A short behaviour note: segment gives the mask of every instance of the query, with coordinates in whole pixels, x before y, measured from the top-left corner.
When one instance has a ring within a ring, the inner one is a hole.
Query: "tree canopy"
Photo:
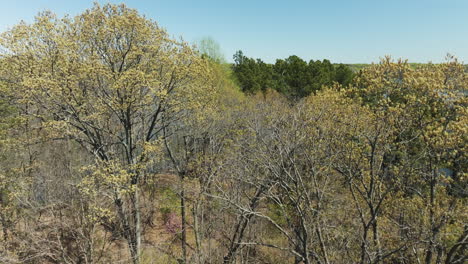
[[[233,65],[223,62],[218,45],[209,38],[197,48],[181,40],[174,40],[156,23],[124,5],[96,5],[77,16],[60,18],[50,12],[41,12],[32,23],[20,23],[0,35],[0,263],[143,263],[225,263],[363,264],[464,263],[468,258],[468,187],[467,169],[468,123],[467,100],[468,74],[465,66],[451,55],[445,63],[414,65],[387,57],[354,73],[346,65],[334,64],[327,60],[307,62],[294,55],[271,64],[236,53]]]
[[[354,76],[352,70],[343,64],[334,65],[328,60],[318,61],[309,60],[309,63],[296,56],[291,56],[285,59],[277,59],[275,64],[268,64],[259,59],[253,59],[245,56],[242,51],[238,51],[234,56],[233,72],[238,81],[242,91],[249,93],[264,92],[268,89],[272,89],[293,98],[301,98],[309,95],[319,90],[324,86],[329,86],[336,82],[345,86],[349,84]]]

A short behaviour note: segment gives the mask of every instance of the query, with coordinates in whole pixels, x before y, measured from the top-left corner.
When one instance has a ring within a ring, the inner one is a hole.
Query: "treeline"
[[[466,262],[468,245],[468,156],[467,71],[454,57],[442,64],[428,64],[417,67],[387,58],[364,69],[346,86],[332,81],[328,86],[318,86],[307,96],[296,91],[288,93],[267,84],[261,93],[240,91],[225,64],[193,50],[187,43],[171,39],[158,25],[125,5],[96,5],[74,18],[60,19],[50,12],[41,13],[32,24],[21,23],[1,35],[0,80],[0,263],[134,263],[198,263],[379,264],[453,264]],[[329,65],[320,70],[329,73],[334,66],[326,62],[305,64],[297,57],[269,68],[292,65],[295,60],[305,70],[301,74],[286,70],[291,81],[312,69],[312,64]]]
[[[275,64],[268,64],[259,59],[255,59],[244,56],[243,51],[238,51],[234,56],[234,60],[233,71],[239,85],[244,92],[252,94],[259,92],[264,92],[268,89],[273,89],[285,95],[290,98],[301,98],[309,95],[319,90],[324,86],[330,86],[336,83],[346,86],[352,81],[354,74],[352,70],[347,66],[343,64],[332,64],[329,60],[317,61],[310,60],[308,63],[297,56],[291,56],[285,59],[277,59]]]

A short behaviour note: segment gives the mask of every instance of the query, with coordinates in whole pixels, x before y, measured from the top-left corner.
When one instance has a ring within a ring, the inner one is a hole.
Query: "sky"
[[[294,0],[283,1],[269,0],[230,0],[123,0],[119,1],[95,1],[102,4],[109,3],[123,3],[155,21],[175,38],[181,37],[188,42],[196,42],[208,36],[218,42],[227,60],[232,61],[233,54],[238,50],[242,50],[244,55],[272,63],[277,59],[295,55],[307,60],[328,59],[334,63],[365,63],[376,62],[387,54],[395,58],[407,59],[411,62],[443,62],[447,53],[454,55],[462,62],[468,63],[468,0],[310,0],[306,1]],[[0,0],[0,31],[4,31],[21,21],[32,22],[39,11],[49,10],[61,16],[65,14],[76,15],[93,6],[93,0]]]

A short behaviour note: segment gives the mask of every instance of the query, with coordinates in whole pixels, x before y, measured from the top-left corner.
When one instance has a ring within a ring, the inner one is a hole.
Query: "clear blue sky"
[[[101,3],[111,2],[116,3],[123,2],[150,18],[154,19],[172,35],[176,37],[181,36],[186,40],[192,42],[207,36],[211,37],[219,43],[227,59],[232,62],[232,56],[236,50],[242,50],[245,55],[273,63],[276,58],[284,58],[290,55],[297,55],[305,59],[328,59],[333,62],[354,63],[377,62],[383,55],[391,55],[396,58],[405,58],[412,62],[443,61],[447,52],[456,56],[462,61],[468,64],[468,0],[313,0],[305,1],[291,0],[287,1],[239,0],[235,1],[219,0],[195,0],[191,1],[173,0],[123,0],[121,1],[97,1]],[[67,14],[75,15],[92,6],[93,0],[68,1],[64,0],[0,0],[0,30],[4,30],[22,20],[30,22],[38,11],[48,9],[60,15]]]

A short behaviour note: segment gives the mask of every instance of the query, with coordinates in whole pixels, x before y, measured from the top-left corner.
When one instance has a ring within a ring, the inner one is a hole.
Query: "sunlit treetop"
[[[128,160],[134,162],[137,154],[142,152],[144,143],[157,138],[164,125],[176,121],[191,112],[204,109],[211,104],[215,88],[213,84],[212,71],[209,61],[203,58],[184,41],[171,39],[165,30],[159,27],[156,22],[148,19],[124,5],[103,5],[95,4],[92,8],[73,18],[67,16],[60,18],[50,12],[40,13],[32,24],[21,23],[1,35],[0,44],[2,48],[0,73],[10,89],[19,95],[19,101],[37,106],[44,126],[52,126],[83,144],[103,158],[114,153],[120,153],[119,149],[123,148]]]

